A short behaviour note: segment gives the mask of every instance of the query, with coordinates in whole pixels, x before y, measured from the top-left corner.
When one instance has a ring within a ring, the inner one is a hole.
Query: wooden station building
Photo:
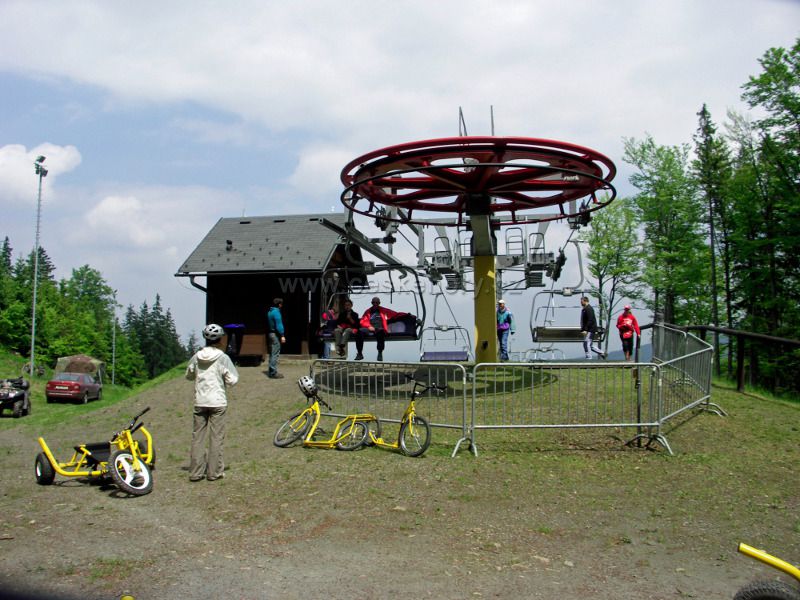
[[[213,227],[181,266],[175,276],[189,278],[192,285],[206,293],[206,322],[221,324],[230,335],[240,335],[239,359],[263,361],[267,353],[267,312],[274,298],[281,297],[284,301],[282,312],[285,329],[286,344],[282,348],[283,354],[308,356],[319,351],[317,333],[325,299],[335,291],[346,289],[354,279],[366,280],[360,246],[347,244],[344,236],[336,232],[346,227],[346,215],[342,213],[228,218],[221,218]],[[329,276],[328,269],[346,268],[349,280]],[[194,280],[198,277],[205,277],[205,287]]]

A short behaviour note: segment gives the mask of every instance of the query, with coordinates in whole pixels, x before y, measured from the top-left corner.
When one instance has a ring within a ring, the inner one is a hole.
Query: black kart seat
[[[110,456],[111,451],[110,442],[99,442],[97,443],[92,443],[84,444],[82,449],[80,445],[74,447],[77,452],[82,452],[84,449],[90,453],[86,457],[87,462],[91,465],[98,465],[102,462],[107,462]]]

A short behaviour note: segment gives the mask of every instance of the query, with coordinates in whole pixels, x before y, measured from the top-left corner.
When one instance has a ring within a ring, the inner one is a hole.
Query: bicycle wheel
[[[313,415],[311,409],[307,409],[294,415],[280,426],[280,428],[275,433],[273,441],[274,445],[278,447],[287,447],[301,438],[305,436],[313,421]]]
[[[365,445],[370,446],[374,446],[373,437],[380,440],[382,433],[382,426],[379,419],[376,415],[373,419],[367,422],[367,426],[369,431],[365,441]]]
[[[345,425],[340,432],[350,432],[336,442],[337,449],[347,451],[356,450],[364,445],[368,436],[368,431],[367,426],[364,422],[356,421],[349,425]]]
[[[122,490],[132,495],[141,496],[152,491],[153,481],[150,470],[144,462],[134,456],[128,449],[114,451],[109,458],[108,465],[108,470],[114,483]]]
[[[418,415],[414,414],[408,421],[402,423],[399,434],[399,445],[404,454],[408,456],[415,457],[422,455],[429,447],[431,440],[431,430],[427,420]]]

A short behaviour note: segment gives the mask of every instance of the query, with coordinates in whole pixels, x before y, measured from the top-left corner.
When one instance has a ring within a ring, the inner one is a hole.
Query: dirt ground
[[[731,413],[727,419],[704,413],[677,425],[668,435],[679,456],[624,447],[605,433],[524,432],[513,444],[507,438],[484,436],[479,458],[464,452],[451,459],[455,436],[437,428],[431,449],[418,460],[373,447],[354,452],[272,446],[272,436],[280,422],[305,405],[295,380],[308,372],[308,363],[283,361],[284,380],[267,380],[263,366],[241,368],[241,382],[231,393],[224,480],[189,483],[187,473],[191,428],[192,384],[179,378],[110,407],[75,406],[76,419],[40,432],[23,419],[0,422],[0,590],[56,598],[113,599],[128,594],[138,600],[172,598],[336,598],[351,597],[672,599],[677,598],[731,598],[740,585],[770,570],[735,553],[738,541],[748,541],[796,563],[800,561],[800,485],[797,477],[799,407],[780,403],[765,409],[764,403],[724,391],[717,400]],[[145,419],[154,436],[158,459],[153,493],[130,498],[108,484],[57,477],[55,486],[37,486],[32,471],[41,433],[57,456],[66,460],[74,443],[101,441],[146,405],[153,407]]]

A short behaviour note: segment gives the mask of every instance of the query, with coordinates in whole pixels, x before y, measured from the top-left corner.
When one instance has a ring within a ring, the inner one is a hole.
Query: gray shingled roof
[[[338,235],[320,223],[320,219],[325,219],[344,227],[347,215],[341,213],[314,214],[231,218],[220,219],[181,266],[176,275],[278,271],[321,271],[325,269],[336,246],[344,241]]]

